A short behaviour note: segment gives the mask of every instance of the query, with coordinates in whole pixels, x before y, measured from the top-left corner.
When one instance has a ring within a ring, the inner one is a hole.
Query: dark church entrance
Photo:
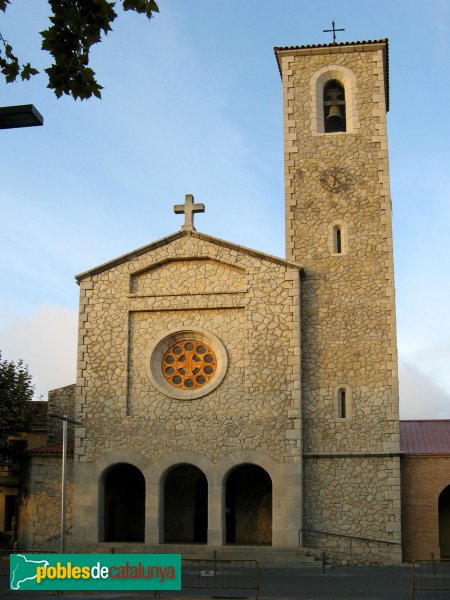
[[[164,487],[164,543],[207,543],[208,511],[208,486],[206,477],[201,470],[190,464],[181,464],[171,469],[165,478]]]
[[[438,505],[439,513],[439,537],[441,558],[450,559],[450,484],[442,492],[439,497]]]
[[[272,541],[272,480],[266,471],[260,467],[250,464],[246,464],[235,468],[227,478],[226,487],[226,544],[253,545],[271,545]]]
[[[145,478],[139,469],[129,464],[118,464],[110,469],[107,473],[104,480],[104,541],[125,542],[143,542],[145,537]]]

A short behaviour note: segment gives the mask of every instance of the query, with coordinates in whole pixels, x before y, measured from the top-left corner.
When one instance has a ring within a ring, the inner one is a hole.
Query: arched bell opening
[[[438,502],[439,526],[439,536],[440,552],[441,558],[450,559],[450,484],[440,494]]]
[[[339,132],[346,132],[346,113],[345,92],[344,88],[340,82],[336,80],[330,80],[325,85],[323,91],[324,125],[324,129],[326,133]]]
[[[208,485],[206,475],[198,468],[189,464],[182,464],[174,467],[168,472],[164,480],[163,493],[164,521],[164,531],[163,542],[168,543],[207,543],[208,517]]]
[[[141,471],[131,464],[122,463],[111,467],[103,477],[103,541],[112,542],[144,542],[145,538],[145,479]]]
[[[228,476],[226,482],[226,543],[244,545],[272,545],[272,481],[268,473],[261,467],[251,464],[245,464],[234,468]]]

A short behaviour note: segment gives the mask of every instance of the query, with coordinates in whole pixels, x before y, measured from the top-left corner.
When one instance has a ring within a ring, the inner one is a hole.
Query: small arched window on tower
[[[337,402],[338,400],[338,418],[346,419],[347,415],[347,405],[346,392],[345,388],[339,388]]]
[[[333,227],[333,250],[335,254],[342,254],[342,230],[341,225],[338,224]]]
[[[344,421],[351,421],[352,417],[352,389],[350,385],[346,384],[341,384],[336,387],[335,393],[335,416],[338,422]]]
[[[346,117],[345,94],[344,88],[338,80],[330,80],[325,85],[323,91],[324,125],[325,133],[342,132],[346,132]]]
[[[331,255],[335,257],[342,257],[348,255],[348,226],[345,221],[337,220],[328,224],[328,249]]]

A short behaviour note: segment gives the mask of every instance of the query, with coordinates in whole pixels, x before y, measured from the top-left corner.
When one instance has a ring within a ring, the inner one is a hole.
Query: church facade
[[[78,362],[74,417],[84,425],[75,429],[71,549],[75,551],[128,544],[151,548],[163,544],[204,544],[210,547],[262,545],[283,548],[311,547],[337,551],[349,545],[358,561],[401,562],[399,420],[393,259],[386,123],[388,104],[388,42],[378,41],[274,49],[283,84],[286,232],[286,259],[278,258],[196,232],[192,213],[203,209],[189,195],[176,212],[185,212],[185,223],[179,232],[79,275],[80,295]]]

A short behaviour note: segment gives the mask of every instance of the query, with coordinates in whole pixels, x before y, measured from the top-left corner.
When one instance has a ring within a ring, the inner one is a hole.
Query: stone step
[[[298,566],[313,566],[321,564],[314,556],[308,555],[303,551],[293,548],[261,546],[220,546],[216,547],[197,544],[164,544],[153,546],[138,544],[116,543],[103,543],[89,546],[89,552],[100,553],[114,553],[118,554],[135,553],[150,553],[181,554],[183,558],[202,559],[256,559],[261,566],[267,567]]]

